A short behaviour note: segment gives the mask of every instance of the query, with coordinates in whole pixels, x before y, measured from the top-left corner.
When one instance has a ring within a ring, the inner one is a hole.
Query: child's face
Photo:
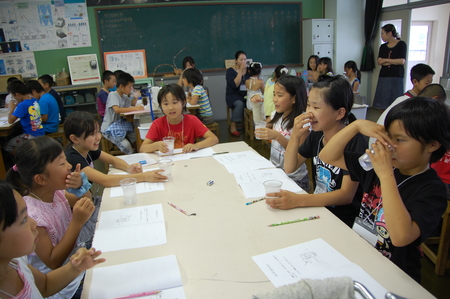
[[[343,116],[341,110],[335,110],[330,106],[326,103],[322,96],[322,94],[318,88],[312,88],[309,95],[306,112],[312,114],[311,128],[315,131],[326,131],[331,129],[338,123],[339,123]]]
[[[49,84],[47,83],[43,83],[43,81],[39,79],[38,81],[44,89],[46,91],[50,89],[49,86]]]
[[[13,191],[18,210],[18,214],[14,223],[3,231],[0,231],[0,259],[10,259],[30,254],[34,251],[36,246],[38,233],[37,228],[36,221],[28,216],[26,204],[21,195],[15,191]],[[3,227],[3,222],[0,226]]]
[[[316,60],[313,58],[311,58],[308,63],[309,63],[309,68],[310,66],[311,70],[316,70],[317,64],[316,65]]]
[[[56,190],[61,190],[66,189],[66,178],[71,172],[72,166],[66,159],[64,152],[60,152],[62,153],[53,161],[49,163],[43,175],[44,175],[47,185]]]
[[[326,64],[322,63],[320,63],[317,67],[317,71],[322,72],[324,72],[326,70],[327,66]]]
[[[115,85],[116,87],[116,78],[115,76],[111,76],[109,80],[105,80],[104,85],[109,89],[114,88]]]
[[[80,138],[78,138],[78,143],[81,147],[85,149],[85,150],[94,151],[98,150],[100,143],[101,137],[102,137],[98,124],[95,125],[95,130],[93,134]]]
[[[187,62],[186,65],[186,69],[193,68],[194,68],[194,64],[193,66],[190,62]]]
[[[424,165],[428,164],[430,156],[427,153],[430,146],[428,145],[424,145],[417,140],[409,136],[406,132],[402,120],[394,120],[390,125],[388,131],[389,136],[396,146],[394,156],[392,159],[392,166],[399,169],[402,174],[409,175],[415,174],[423,170]]]
[[[35,99],[39,100],[41,96],[40,93],[39,93],[34,90],[31,92],[32,97]]]
[[[419,81],[418,81],[414,79],[413,81],[414,87],[418,90],[419,94],[424,88],[432,83],[433,79],[433,75],[431,74],[430,74],[426,76]]]
[[[274,86],[274,95],[273,100],[277,113],[283,113],[288,114],[292,111],[294,103],[295,103],[295,96],[291,96],[286,90],[284,86],[278,83],[277,82]]]
[[[133,83],[131,82],[126,85],[121,85],[118,87],[118,91],[120,90],[122,93],[127,95],[131,94],[133,87]]]
[[[175,124],[181,122],[182,118],[183,102],[177,98],[171,93],[167,93],[161,102],[161,107],[163,111],[163,112],[167,117],[169,121],[170,122]]]
[[[182,83],[184,86],[188,86],[189,85],[185,77],[182,78]]]

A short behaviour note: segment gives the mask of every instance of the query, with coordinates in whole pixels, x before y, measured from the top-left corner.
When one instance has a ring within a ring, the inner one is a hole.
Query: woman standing
[[[377,63],[381,66],[373,106],[382,110],[385,110],[395,99],[403,94],[404,89],[403,85],[404,71],[404,65],[406,58],[407,47],[405,42],[401,41],[398,36],[395,26],[391,24],[383,25],[381,32],[381,38],[385,43],[380,46]]]
[[[227,86],[226,87],[226,99],[227,107],[234,108],[231,117],[231,122],[230,131],[232,135],[237,136],[241,135],[236,128],[236,122],[243,122],[243,114],[246,103],[245,97],[247,92],[246,91],[245,82],[249,77],[247,72],[246,55],[244,51],[238,51],[235,55],[235,65],[227,70],[226,75]]]

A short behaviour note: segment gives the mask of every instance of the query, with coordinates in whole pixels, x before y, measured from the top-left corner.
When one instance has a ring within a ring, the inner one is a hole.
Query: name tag
[[[356,217],[352,229],[356,232],[368,242],[373,246],[375,247],[376,244],[378,239],[377,234],[377,232],[375,226],[373,227],[368,223],[363,221],[360,217]]]
[[[241,84],[240,87],[240,91],[247,91],[247,89],[245,85],[246,84]]]

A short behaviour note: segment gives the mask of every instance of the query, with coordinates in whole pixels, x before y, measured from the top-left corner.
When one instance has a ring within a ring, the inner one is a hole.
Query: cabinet
[[[303,26],[302,30],[303,36],[303,62],[305,65],[305,69],[307,68],[308,58],[312,55],[316,55],[320,57],[329,57],[333,59],[334,28],[334,20],[330,19],[309,19],[303,21]]]
[[[79,85],[56,86],[52,88],[59,93],[63,102],[65,110],[67,115],[75,111],[86,111],[93,114],[97,114],[97,110],[96,101],[97,95],[101,88],[101,84],[83,84]]]

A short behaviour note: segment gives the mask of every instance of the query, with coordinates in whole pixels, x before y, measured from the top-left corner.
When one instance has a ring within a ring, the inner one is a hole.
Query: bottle
[[[161,77],[160,82],[160,86],[161,88],[165,85],[163,77]]]
[[[358,160],[362,168],[366,171],[373,169],[372,161],[370,159],[369,155],[366,153],[365,153],[359,157]],[[391,152],[392,155],[393,153],[393,149],[389,144],[388,146]],[[372,154],[376,154],[371,146],[370,150]]]

